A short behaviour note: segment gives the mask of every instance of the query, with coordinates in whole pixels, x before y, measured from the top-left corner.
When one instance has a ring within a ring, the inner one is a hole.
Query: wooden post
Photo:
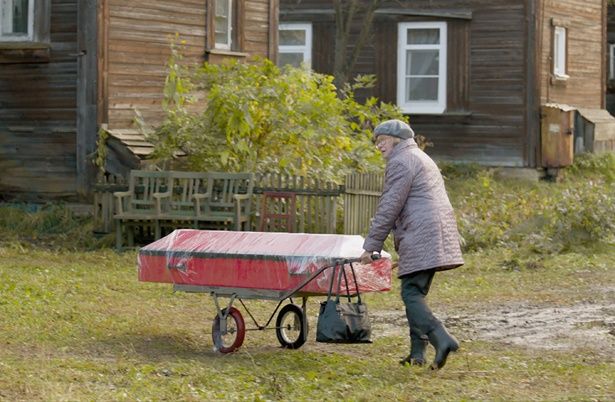
[[[95,167],[90,155],[96,150],[97,122],[97,46],[97,9],[96,2],[86,1],[78,1],[78,8],[77,51],[75,55],[77,59],[77,117],[76,162],[77,192],[81,197],[86,198],[90,196],[92,186],[95,176]]]

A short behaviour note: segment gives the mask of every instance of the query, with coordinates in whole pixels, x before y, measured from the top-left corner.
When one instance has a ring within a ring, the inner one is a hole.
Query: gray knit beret
[[[373,132],[375,138],[380,135],[386,135],[403,139],[408,139],[414,137],[414,133],[410,126],[406,123],[402,121],[397,119],[388,120],[381,123],[376,126]]]

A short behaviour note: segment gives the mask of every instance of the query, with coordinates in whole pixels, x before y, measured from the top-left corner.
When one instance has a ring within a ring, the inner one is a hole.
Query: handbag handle
[[[355,271],[351,260],[349,263],[354,281],[358,304],[362,304],[361,296],[359,290],[358,286],[358,282]],[[345,263],[341,268],[341,272],[343,272],[345,282],[346,286],[347,295],[349,302],[351,297],[349,291],[349,285],[348,281],[344,267]],[[341,274],[338,282],[338,286],[337,301],[339,301],[339,296],[341,284]]]
[[[350,303],[351,301],[351,297],[349,289],[349,284],[347,276],[345,270],[345,265],[346,261],[341,262],[337,261],[333,268],[333,273],[331,276],[327,298],[327,302],[331,299],[333,291],[333,285],[336,277],[336,273],[339,264],[339,273],[337,273],[338,281],[337,285],[336,298],[336,303],[339,303],[340,296],[341,290],[341,286],[342,274],[343,276],[346,287],[347,297]],[[358,303],[361,304],[362,302],[361,297],[358,286],[358,283],[355,271],[351,261],[347,262],[349,263],[354,281],[356,293],[358,299]]]

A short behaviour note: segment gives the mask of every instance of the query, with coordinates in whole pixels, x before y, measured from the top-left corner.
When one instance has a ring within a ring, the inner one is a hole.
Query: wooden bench
[[[123,228],[126,229],[129,247],[134,244],[134,226],[152,225],[155,239],[161,238],[163,228],[185,227],[187,223],[194,228],[209,228],[242,230],[248,226],[251,218],[251,209],[254,178],[251,173],[189,172],[168,171],[164,172],[148,172],[135,170],[130,172],[129,191],[116,193],[118,204],[118,212],[113,218],[117,220],[116,231],[116,248],[121,249],[123,240]]]
[[[205,194],[198,194],[194,196],[195,200],[195,205],[196,219],[198,223],[211,223],[220,224],[226,228],[230,227],[238,231],[243,230],[249,223],[251,216],[251,208],[254,183],[254,177],[252,173],[231,173],[211,172],[207,174],[207,190]]]
[[[129,187],[128,191],[122,192],[115,192],[116,202],[116,212],[113,217],[116,221],[116,248],[121,249],[123,241],[123,229],[126,229],[129,247],[134,245],[134,231],[135,227],[154,226],[156,238],[160,236],[160,231],[157,218],[156,201],[154,194],[166,192],[169,185],[169,176],[168,172],[161,172],[137,170],[131,170],[129,178]]]
[[[167,191],[153,194],[155,201],[157,219],[161,222],[184,221],[196,221],[195,197],[205,195],[208,189],[208,173],[200,172],[190,172],[168,171],[168,178],[170,185]]]

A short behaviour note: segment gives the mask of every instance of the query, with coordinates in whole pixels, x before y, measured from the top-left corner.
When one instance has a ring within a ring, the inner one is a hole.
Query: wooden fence
[[[293,225],[294,231],[306,233],[337,233],[365,235],[369,229],[370,221],[375,212],[383,184],[383,176],[378,174],[356,174],[348,175],[343,186],[313,178],[275,174],[257,174],[254,191],[255,194],[253,208],[256,217],[252,223],[252,230],[258,230],[261,217],[263,194],[267,192],[280,192],[293,195],[296,200]],[[99,177],[94,189],[94,209],[96,224],[95,231],[108,234],[114,230],[115,199],[112,192],[127,190],[127,183],[122,177],[106,175]],[[281,211],[289,206],[273,203],[267,207]],[[343,217],[341,223],[339,217]]]
[[[252,230],[258,230],[262,212],[261,207],[262,195],[267,192],[279,192],[292,195],[296,201],[293,216],[295,220],[292,225],[295,231],[307,233],[336,233],[342,231],[338,226],[339,199],[343,192],[343,187],[334,183],[312,178],[275,174],[256,174],[255,178],[254,199],[253,209],[255,218],[252,224]],[[106,175],[99,177],[94,189],[95,231],[108,234],[114,230],[115,199],[112,192],[119,191],[125,191],[128,187],[126,181],[120,177]],[[275,210],[283,207],[280,200],[269,200],[268,209]]]
[[[126,191],[128,186],[125,180],[122,176],[118,176],[105,174],[97,176],[97,181],[94,187],[94,214],[95,226],[94,231],[100,233],[109,233],[115,230],[113,215],[115,214],[115,201],[113,193],[117,191]]]
[[[338,233],[337,222],[338,200],[343,191],[342,187],[334,183],[306,177],[275,174],[257,174],[254,192],[259,195],[268,192],[278,192],[290,194],[296,197],[296,213],[291,213],[295,220],[293,227],[297,232],[308,233]],[[255,197],[257,222],[261,219],[261,203],[264,197]],[[281,205],[274,204],[269,208],[282,209]]]
[[[352,174],[346,176],[344,188],[344,234],[357,234],[364,235],[368,232],[371,220],[375,213],[378,201],[382,192],[383,184],[383,175],[377,174]]]

